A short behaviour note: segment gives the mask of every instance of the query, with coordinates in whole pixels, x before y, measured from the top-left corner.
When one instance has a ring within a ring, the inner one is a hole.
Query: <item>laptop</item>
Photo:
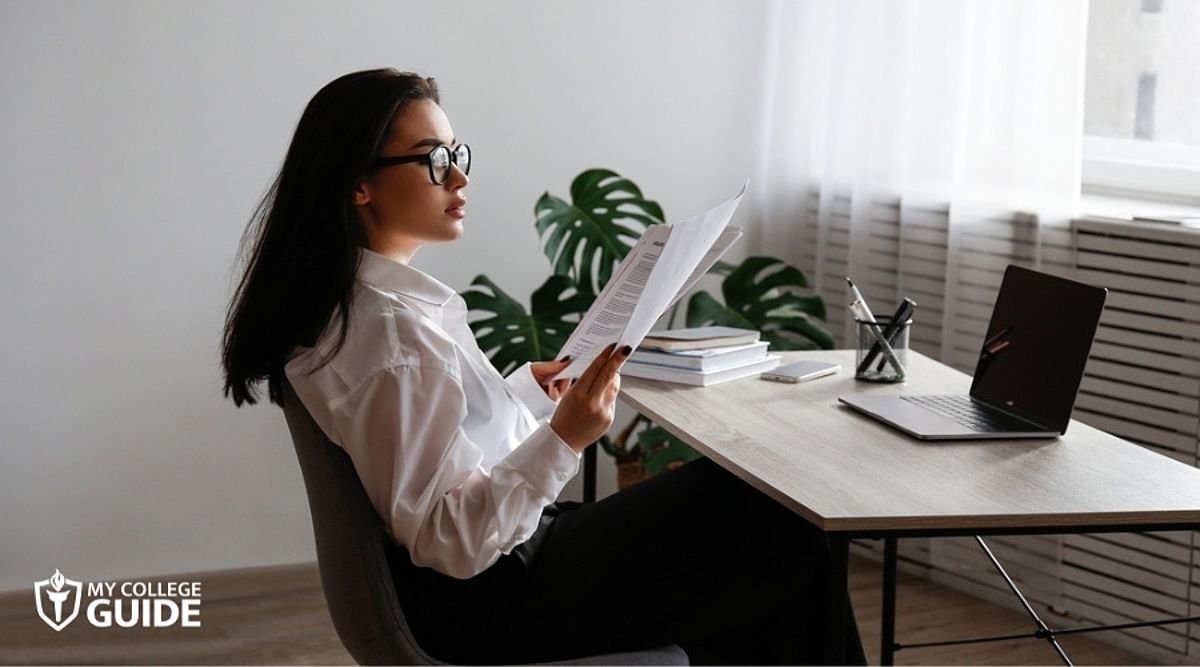
[[[920,439],[937,440],[1053,438],[1066,432],[1108,290],[1012,265],[1005,272],[977,363],[969,395],[878,395],[856,394],[838,398],[843,404]]]

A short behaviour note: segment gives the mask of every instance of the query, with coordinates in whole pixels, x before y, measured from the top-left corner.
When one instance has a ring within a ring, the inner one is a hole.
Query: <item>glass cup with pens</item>
[[[857,333],[856,360],[856,379],[875,382],[903,382],[907,374],[909,335],[912,319],[894,320],[889,317],[882,317],[870,322],[855,318]]]
[[[891,317],[876,318],[853,282],[847,278],[852,300],[849,307],[856,324],[856,379],[877,382],[903,382],[907,375],[907,354],[912,317],[916,304],[911,299],[905,298]]]

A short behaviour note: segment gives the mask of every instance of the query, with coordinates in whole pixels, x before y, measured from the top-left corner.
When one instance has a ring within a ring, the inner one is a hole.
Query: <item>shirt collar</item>
[[[357,280],[381,290],[408,296],[439,306],[445,306],[456,294],[454,290],[424,272],[376,253],[366,248],[361,248],[361,257],[357,275]]]

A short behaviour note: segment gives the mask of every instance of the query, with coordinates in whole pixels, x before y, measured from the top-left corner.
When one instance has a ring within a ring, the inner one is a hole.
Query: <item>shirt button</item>
[[[560,472],[556,474],[557,479],[561,482],[565,481],[568,479],[568,475],[564,473]]]

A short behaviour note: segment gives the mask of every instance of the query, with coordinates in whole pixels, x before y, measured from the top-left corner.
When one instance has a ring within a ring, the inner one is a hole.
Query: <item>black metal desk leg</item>
[[[588,503],[595,502],[596,498],[597,448],[599,444],[594,444],[585,450],[584,457],[583,502]]]
[[[884,540],[883,578],[881,618],[881,638],[880,665],[894,665],[895,637],[895,618],[897,562],[897,538],[887,536]]]

